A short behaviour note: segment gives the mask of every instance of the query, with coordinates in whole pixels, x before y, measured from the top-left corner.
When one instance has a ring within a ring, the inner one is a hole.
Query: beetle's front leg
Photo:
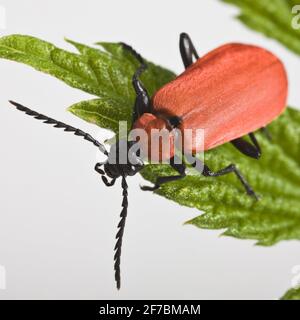
[[[108,181],[107,177],[106,179],[105,173],[101,168],[101,166],[104,164],[102,163],[97,163],[94,168],[96,172],[100,174],[103,182],[105,185],[109,187],[114,185],[116,180],[115,178],[110,181]]]
[[[184,163],[180,163],[180,164],[175,163],[175,158],[174,156],[171,160],[170,158],[170,164],[174,170],[175,169],[179,174],[180,175],[157,177],[156,181],[153,187],[147,186],[141,186],[141,189],[144,191],[153,191],[159,189],[162,184],[171,182],[179,180],[185,177],[186,175],[185,171],[186,167]]]

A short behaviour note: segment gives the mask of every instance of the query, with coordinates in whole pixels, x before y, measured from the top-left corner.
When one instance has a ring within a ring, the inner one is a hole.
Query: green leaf
[[[223,1],[238,6],[241,11],[237,18],[249,27],[266,35],[266,36],[277,40],[291,50],[300,55],[300,30],[292,28],[292,21],[295,16],[292,12],[292,8],[296,3],[300,4],[299,1],[293,0],[250,0],[221,0]]]
[[[285,293],[285,294],[282,298],[281,296],[281,300],[300,300],[300,288],[296,289],[291,289]]]
[[[269,141],[258,133],[258,140],[262,146],[263,154],[261,159],[257,161],[240,154],[230,143],[205,153],[205,161],[214,171],[234,162],[262,198],[258,202],[246,195],[241,185],[233,174],[217,178],[205,178],[191,170],[185,179],[165,185],[156,193],[182,205],[199,209],[204,212],[186,223],[202,228],[213,229],[225,229],[224,234],[238,238],[255,239],[259,245],[271,245],[281,240],[300,239],[300,112],[288,108],[285,113],[269,126],[274,141]],[[67,52],[39,39],[26,36],[13,35],[0,39],[0,57],[25,63],[39,70],[55,76],[68,84],[97,96],[93,99],[77,103],[69,108],[72,113],[87,121],[117,132],[119,120],[130,120],[134,99],[134,94],[131,83],[132,76],[138,64],[134,57],[117,44],[111,43],[98,43],[96,47],[91,47],[68,40],[78,50],[79,54]],[[150,63],[142,79],[150,94],[174,78],[174,73]],[[141,172],[144,178],[153,182],[157,176],[175,174],[168,165],[147,165]]]
[[[71,86],[96,95],[102,94],[102,87],[99,83],[96,75],[84,57],[58,48],[47,42],[28,36],[17,35],[13,36],[2,37],[0,40],[0,57],[24,63],[33,67],[38,70],[56,77]]]
[[[105,98],[99,98],[97,99],[89,100],[80,102],[75,104],[68,108],[69,111],[80,118],[86,121],[97,125],[103,128],[105,128],[117,133],[119,128],[119,121],[126,121],[131,124],[131,119],[130,112],[133,107],[128,104],[120,103],[117,99]]]
[[[26,35],[12,35],[0,38],[0,58],[8,59],[26,64],[38,70],[53,76],[63,81],[72,87],[82,90],[101,98],[83,102],[73,105],[69,109],[72,113],[87,121],[112,130],[116,132],[118,120],[132,120],[130,115],[135,98],[131,80],[133,74],[139,64],[130,53],[126,52],[119,44],[109,43],[98,43],[105,51],[100,48],[87,46],[71,40],[65,40],[76,48],[79,54],[70,52],[59,48],[48,42]],[[156,89],[173,79],[175,75],[171,72],[165,69],[149,63],[149,68],[142,77],[142,79],[150,94],[152,95]]]

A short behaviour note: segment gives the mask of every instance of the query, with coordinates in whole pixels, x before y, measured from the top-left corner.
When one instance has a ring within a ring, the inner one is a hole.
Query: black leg
[[[144,191],[153,191],[158,189],[162,184],[178,180],[183,178],[186,176],[185,171],[186,167],[184,163],[180,163],[180,164],[175,163],[175,157],[173,157],[170,162],[170,164],[179,174],[180,175],[172,176],[158,177],[153,187],[145,186],[141,186],[141,189]]]
[[[101,176],[102,178],[102,180],[107,187],[110,187],[114,185],[116,181],[116,180],[115,178],[110,181],[109,182],[105,176]]]
[[[214,172],[205,164],[203,164],[203,168],[202,175],[206,177],[216,177],[225,175],[230,173],[234,173],[240,181],[244,187],[248,195],[252,196],[257,200],[259,200],[259,198],[247,181],[236,167],[236,165],[235,164],[231,164],[224,168],[215,172]],[[197,162],[201,160],[197,159],[196,158],[196,162],[193,163],[192,166],[196,167]]]
[[[97,163],[94,168],[96,172],[98,172],[101,176],[102,180],[105,185],[109,187],[114,185],[116,181],[116,179],[115,178],[110,181],[108,181],[107,177],[106,179],[105,173],[101,168],[101,166],[104,164],[102,163]]]
[[[142,83],[139,78],[143,72],[147,69],[147,65],[141,55],[136,52],[132,47],[124,43],[121,43],[125,49],[129,51],[140,63],[139,67],[134,74],[132,79],[132,83],[136,94],[136,98],[134,107],[133,116],[133,123],[144,113],[151,113],[151,101],[148,93],[146,89]]]
[[[253,133],[249,133],[249,136],[256,149],[258,154],[259,154],[260,157],[261,153],[261,148],[256,138],[254,133],[252,132]]]
[[[195,61],[193,61],[194,59],[197,60],[199,59],[199,56],[188,34],[184,33],[181,33],[180,35],[180,39],[179,43],[180,51],[183,63],[186,69],[187,68]]]
[[[261,131],[269,141],[272,141],[272,137],[270,133],[271,132],[269,132],[267,127],[263,127],[260,129]]]
[[[250,157],[257,159],[259,159],[261,155],[261,149],[259,144],[254,134],[250,132],[249,136],[253,144],[253,145],[245,140],[244,140],[241,138],[236,139],[231,141],[232,144],[242,153]]]

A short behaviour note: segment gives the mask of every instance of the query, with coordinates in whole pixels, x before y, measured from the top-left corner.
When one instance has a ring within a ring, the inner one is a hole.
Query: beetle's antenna
[[[51,118],[32,110],[18,103],[13,101],[8,101],[13,105],[20,111],[24,112],[28,115],[33,117],[38,120],[42,120],[43,122],[44,123],[54,125],[55,128],[62,128],[67,132],[73,132],[76,136],[80,136],[94,144],[94,145],[100,149],[100,151],[106,155],[108,155],[108,153],[104,145],[99,142],[90,135],[79,129],[77,129],[71,126],[64,123]]]
[[[118,225],[119,230],[118,231],[116,235],[116,237],[117,241],[114,249],[115,251],[114,259],[115,263],[114,262],[115,277],[117,288],[118,289],[120,289],[121,282],[120,267],[121,253],[123,236],[124,232],[126,219],[127,215],[128,201],[128,190],[127,192],[128,186],[125,177],[126,176],[122,176],[122,182],[123,196],[122,207],[123,207],[120,215],[121,219]]]

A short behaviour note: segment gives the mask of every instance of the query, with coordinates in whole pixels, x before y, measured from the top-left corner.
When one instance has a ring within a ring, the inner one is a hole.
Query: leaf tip
[[[183,224],[183,226],[188,225],[193,225],[193,219],[183,222],[182,226]]]
[[[74,106],[73,105],[69,107],[65,110],[74,114],[76,113]]]

